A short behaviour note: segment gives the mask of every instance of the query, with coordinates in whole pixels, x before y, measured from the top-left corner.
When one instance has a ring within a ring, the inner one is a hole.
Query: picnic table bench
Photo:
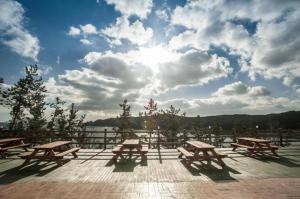
[[[148,153],[148,145],[141,144],[139,140],[137,139],[127,139],[121,144],[120,144],[113,148],[112,153],[114,153],[115,154],[113,158],[115,160],[117,160],[119,156],[120,157],[123,159],[123,154],[128,154],[130,159],[132,155],[135,154],[141,155],[142,159],[143,158],[147,157],[144,155]]]
[[[233,148],[232,150],[234,151],[238,148],[243,148],[247,149],[250,155],[257,153],[262,153],[265,151],[271,151],[275,156],[279,156],[278,155],[276,151],[278,150],[279,146],[273,145],[271,145],[269,140],[260,139],[254,138],[244,137],[241,137],[237,138],[237,143],[231,143],[231,145]]]
[[[28,151],[27,147],[31,146],[30,145],[29,143],[24,144],[24,138],[8,138],[4,139],[0,139],[0,154],[2,158],[5,158],[7,155],[7,151],[11,149],[19,148],[23,148],[26,151]]]
[[[226,166],[222,159],[228,156],[215,150],[215,147],[206,143],[198,141],[187,141],[185,142],[189,145],[188,146],[187,148],[179,147],[177,149],[180,153],[179,157],[180,159],[184,155],[187,160],[186,164],[189,166],[195,161],[207,161],[209,165],[212,161],[216,163],[222,167],[223,168],[227,167]]]
[[[25,164],[27,164],[30,160],[34,159],[38,159],[42,161],[55,161],[58,165],[62,165],[63,164],[62,160],[64,156],[71,153],[74,157],[74,159],[78,157],[76,153],[81,149],[76,147],[71,149],[70,145],[71,141],[56,141],[54,142],[53,142],[33,147],[34,151],[22,153],[18,156],[24,159],[25,159],[24,165]],[[66,150],[61,150],[62,148],[66,148]],[[57,152],[56,149],[61,149]]]

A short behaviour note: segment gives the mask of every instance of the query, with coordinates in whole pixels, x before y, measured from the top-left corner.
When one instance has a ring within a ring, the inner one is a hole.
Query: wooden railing
[[[1,137],[18,136],[26,137],[28,141],[34,144],[39,144],[59,140],[71,140],[73,145],[79,146],[83,148],[99,148],[106,149],[110,148],[126,139],[126,134],[130,134],[139,139],[144,143],[149,145],[149,148],[175,148],[184,145],[187,140],[196,140],[203,141],[218,147],[230,147],[230,143],[235,142],[236,136],[232,131],[223,131],[215,134],[213,131],[198,131],[182,130],[177,132],[175,137],[168,136],[168,132],[163,130],[155,131],[150,134],[150,132],[141,130],[125,131],[124,132],[108,131],[106,129],[103,131],[83,131],[75,133],[73,136],[66,136],[59,133],[48,133],[42,136],[31,136],[27,133],[14,135],[8,132],[0,134]],[[260,131],[256,131],[255,134],[243,134],[238,136],[256,137],[271,140],[271,142],[277,145],[284,146],[292,144],[300,144],[300,130],[279,130],[271,132],[262,130]]]

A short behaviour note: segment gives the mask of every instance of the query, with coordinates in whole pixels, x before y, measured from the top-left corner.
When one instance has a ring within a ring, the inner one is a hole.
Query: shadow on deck
[[[12,155],[5,159],[0,159],[0,184],[7,184],[15,182],[58,181],[79,182],[179,182],[202,181],[212,181],[216,182],[229,181],[238,181],[242,179],[265,178],[296,178],[300,177],[300,146],[291,146],[293,147],[280,148],[279,153],[280,157],[265,155],[248,156],[242,151],[233,152],[229,149],[218,149],[229,156],[223,160],[227,166],[224,170],[213,162],[210,166],[204,162],[194,162],[191,167],[185,167],[185,160],[178,159],[179,154],[176,150],[168,149],[164,149],[159,152],[156,150],[150,150],[145,161],[135,155],[131,159],[125,158],[124,160],[120,160],[116,163],[111,160],[113,155],[110,150],[98,150],[84,149],[80,150],[78,159],[67,160],[72,157],[67,155],[67,159],[64,165],[60,167],[53,162],[33,162],[25,167],[22,167],[23,160],[19,159],[16,154]]]

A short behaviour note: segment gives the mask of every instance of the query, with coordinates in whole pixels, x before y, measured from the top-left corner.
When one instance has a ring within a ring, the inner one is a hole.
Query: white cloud
[[[126,39],[135,44],[141,45],[146,43],[150,40],[153,35],[153,31],[150,27],[144,28],[143,23],[138,20],[137,20],[131,24],[130,23],[128,19],[124,17],[121,17],[117,18],[116,24],[110,26],[106,28],[101,31],[103,34],[110,38],[117,39],[117,40]]]
[[[2,0],[0,3],[0,31],[2,32],[2,36],[0,39],[1,42],[11,48],[11,50],[23,57],[30,58],[36,61],[40,50],[39,41],[37,37],[31,35],[28,30],[25,29],[24,24],[24,19],[25,21],[24,14],[25,12],[21,4],[15,1]]]
[[[80,39],[80,42],[85,45],[92,45],[92,42],[90,40],[86,39]]]
[[[172,88],[176,88],[180,86],[197,85],[201,85],[206,84],[211,81],[224,77],[226,77],[232,72],[232,68],[231,68],[227,59],[222,57],[218,57],[215,55],[210,55],[204,52],[192,50],[180,55],[178,59],[174,58],[174,60],[169,62],[163,63],[160,66],[158,75],[161,82],[160,87],[163,91]]]
[[[130,16],[135,15],[143,19],[147,18],[147,15],[150,13],[153,6],[153,4],[152,0],[121,0],[123,1],[115,0],[106,0],[107,3],[115,6],[115,9],[121,12],[125,17],[129,17]]]
[[[81,34],[81,30],[80,29],[73,26],[72,25],[69,29],[69,32],[67,34],[71,36],[81,35],[79,34]]]
[[[165,107],[172,105],[179,107],[189,115],[204,115],[204,116],[208,115],[235,114],[264,114],[277,112],[281,112],[293,110],[300,110],[300,100],[296,99],[290,99],[286,97],[273,97],[269,95],[270,93],[267,89],[261,86],[256,86],[252,87],[244,84],[240,82],[234,82],[234,83],[223,86],[213,93],[210,97],[206,98],[202,98],[188,99],[184,98],[168,100],[164,101],[160,101],[159,104]]]
[[[261,1],[257,0],[249,1],[211,1],[205,0],[203,1],[189,1],[183,6],[176,6],[171,16],[171,24],[185,26],[187,30],[175,36],[170,40],[169,44],[172,49],[181,49],[185,47],[191,47],[206,51],[213,46],[221,47],[224,46],[228,47],[230,53],[234,54],[239,56],[239,62],[241,67],[241,71],[248,72],[250,79],[255,80],[255,75],[260,75],[267,79],[277,78],[281,79],[285,85],[292,85],[295,79],[300,76],[300,71],[299,67],[300,61],[299,53],[300,39],[300,1],[289,1],[271,0]],[[257,30],[249,30],[241,24],[235,22],[243,21],[247,20],[251,23],[257,23]]]
[[[97,34],[97,30],[95,26],[91,24],[87,24],[85,25],[80,25],[80,28],[84,35],[85,34]]]
[[[265,96],[270,95],[271,92],[266,89],[266,88],[261,86],[257,86],[251,87],[244,84],[240,81],[229,84],[228,84],[223,87],[219,88],[216,92],[213,93],[213,96],[233,96],[231,95],[239,96],[243,95],[254,96]]]
[[[293,12],[288,15],[284,21],[278,22],[265,23],[263,22],[259,24],[258,29],[256,35],[257,43],[256,47],[253,51],[253,55],[251,60],[249,64],[244,66],[244,70],[248,71],[253,76],[251,76],[254,80],[255,75],[258,74],[268,79],[275,78],[282,78],[284,85],[291,85],[296,77],[300,77],[300,13],[300,8],[297,12]]]
[[[72,26],[70,26],[69,31],[67,34],[71,36],[83,35],[86,36],[90,34],[96,34],[98,33],[96,27],[94,25],[90,24],[87,24],[83,25],[79,25],[79,28]]]

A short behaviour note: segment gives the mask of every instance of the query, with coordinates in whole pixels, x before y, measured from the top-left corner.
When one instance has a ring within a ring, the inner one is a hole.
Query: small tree
[[[145,112],[141,112],[140,111],[139,116],[143,118],[145,123],[145,129],[152,131],[157,128],[158,122],[158,115],[159,115],[157,107],[157,103],[151,98],[147,104],[148,105],[144,106],[145,110]]]
[[[44,112],[46,108],[45,95],[46,91],[47,91],[44,85],[44,83],[42,79],[38,74],[38,69],[37,65],[33,65],[35,66],[30,66],[25,68],[26,72],[26,78],[28,81],[28,86],[27,101],[28,99],[27,107],[31,117],[27,117],[28,123],[28,129],[31,133],[35,134],[40,133],[42,129],[45,129],[46,121],[44,117]]]
[[[121,107],[122,113],[120,114],[119,123],[119,133],[123,134],[122,135],[122,140],[126,137],[136,137],[132,131],[131,129],[129,132],[125,132],[125,130],[129,130],[131,126],[130,119],[130,112],[131,106],[126,102],[128,102],[127,99],[124,99],[123,103],[118,105]]]
[[[41,130],[45,126],[46,122],[44,116],[45,104],[45,96],[46,90],[42,79],[38,73],[38,65],[31,65],[26,67],[25,68],[25,77],[20,79],[18,82],[11,87],[3,91],[1,91],[3,99],[3,104],[11,108],[10,114],[11,118],[9,125],[9,129],[14,131],[19,130],[24,130],[26,126],[29,132],[37,132]],[[29,113],[26,118],[27,111]]]
[[[55,102],[56,103],[50,103],[50,108],[53,108],[54,110],[51,114],[51,116],[50,121],[49,121],[47,126],[48,130],[52,132],[56,130],[64,130],[65,128],[66,122],[61,122],[64,121],[65,121],[64,110],[62,107],[65,103],[65,101],[63,101],[58,97],[56,97]]]
[[[181,113],[179,112],[181,112],[180,108],[178,109],[177,109],[172,105],[168,108],[170,109],[162,110],[161,109],[162,114],[163,115],[161,115],[166,126],[166,130],[165,136],[166,136],[168,141],[172,141],[177,138],[178,131],[180,127],[180,122],[183,117],[185,117],[186,113],[185,112]]]
[[[127,104],[127,99],[124,99],[123,103],[118,105],[121,107],[122,111],[122,113],[120,115],[120,123],[119,128],[120,130],[129,129],[131,125],[129,119],[130,116],[130,112],[131,106]]]
[[[29,77],[28,79],[27,69],[26,71],[26,76],[25,78],[21,78],[18,82],[6,90],[2,91],[3,103],[4,105],[9,107],[11,109],[10,113],[11,117],[11,119],[9,122],[9,130],[14,131],[20,130],[24,130],[25,124],[24,125],[25,118],[25,114],[24,112],[26,107],[28,107],[28,99],[27,99],[29,87],[28,86]]]
[[[144,126],[146,130],[149,130],[149,145],[152,138],[152,134],[153,130],[157,129],[158,124],[158,120],[159,114],[157,107],[157,103],[151,98],[150,99],[146,106],[144,106],[145,110],[145,112],[141,112],[140,111],[139,116],[143,118],[144,122]]]

